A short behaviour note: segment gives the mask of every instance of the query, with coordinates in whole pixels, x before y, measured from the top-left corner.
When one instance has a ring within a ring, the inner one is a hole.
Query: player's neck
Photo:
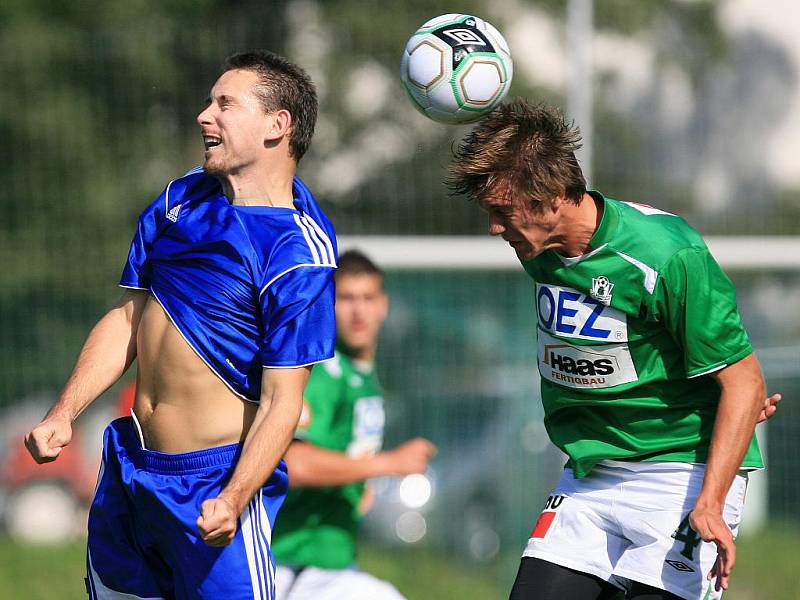
[[[367,374],[371,372],[375,361],[369,360],[370,361],[353,358],[351,356],[351,362],[355,368],[363,374]]]
[[[291,161],[285,161],[270,164],[268,169],[258,164],[221,178],[224,193],[233,205],[265,206],[293,208],[293,190],[292,185],[295,172],[295,163]]]
[[[363,366],[371,366],[374,362],[376,351],[376,345],[371,345],[359,348],[351,348],[347,346],[340,341],[339,344],[342,350],[349,358],[353,363],[357,363]]]
[[[562,223],[564,233],[563,242],[557,250],[561,255],[568,257],[575,257],[584,255],[592,250],[590,243],[601,222],[604,206],[587,193],[579,205],[567,204],[562,208],[565,212]]]

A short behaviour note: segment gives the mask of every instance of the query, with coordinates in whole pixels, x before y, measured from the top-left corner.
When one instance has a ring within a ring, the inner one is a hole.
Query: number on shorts
[[[688,559],[693,561],[695,548],[699,545],[702,540],[698,534],[691,527],[689,519],[689,514],[681,521],[679,526],[672,535],[675,540],[684,543],[684,546],[680,553]]]

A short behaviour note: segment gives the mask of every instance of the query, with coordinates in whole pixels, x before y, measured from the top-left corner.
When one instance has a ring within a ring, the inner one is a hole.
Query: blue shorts
[[[202,598],[234,600],[245,599],[273,599],[275,566],[270,547],[271,532],[277,512],[285,497],[288,485],[286,466],[282,460],[264,486],[254,497],[239,518],[239,526],[232,544],[221,548],[208,547],[200,538],[196,523],[202,502],[216,497],[227,482],[241,451],[241,443],[180,454],[167,454],[143,449],[136,426],[130,416],[114,420],[105,430],[103,460],[88,523],[87,586],[91,599],[124,598],[166,599],[183,600]]]

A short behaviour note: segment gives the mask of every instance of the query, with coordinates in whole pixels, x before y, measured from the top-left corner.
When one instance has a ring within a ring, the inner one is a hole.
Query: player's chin
[[[210,158],[207,158],[203,164],[203,168],[206,173],[213,176],[221,176],[225,174],[225,171],[221,163]]]
[[[531,246],[527,245],[521,245],[517,246],[513,246],[516,254],[519,260],[524,261],[530,260],[536,257],[539,254]]]

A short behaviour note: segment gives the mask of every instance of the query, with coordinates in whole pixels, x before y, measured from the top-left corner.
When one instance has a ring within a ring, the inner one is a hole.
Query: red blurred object
[[[101,433],[96,428],[102,426],[102,416],[100,421],[95,419],[73,428],[72,439],[53,462],[37,464],[22,443],[23,431],[11,436],[7,454],[0,462],[0,483],[6,493],[6,501],[2,504],[4,532],[12,539],[26,543],[44,544],[63,543],[85,533],[86,513],[93,497],[100,460],[97,450],[99,439],[91,439]],[[135,382],[130,382],[121,389],[115,405],[116,416],[130,416],[135,396]],[[84,444],[88,441],[96,442],[91,444]]]
[[[76,498],[87,503],[93,495],[97,472],[95,463],[88,464],[81,451],[81,441],[78,432],[74,432],[71,443],[63,448],[57,460],[49,463],[37,464],[22,443],[15,444],[8,459],[2,466],[2,481],[11,490],[22,487],[33,480],[56,480],[62,482]]]
[[[37,464],[22,443],[14,443],[10,449],[10,455],[0,466],[0,482],[11,491],[18,489],[31,482],[38,480],[60,481],[80,502],[89,502],[93,496],[99,463],[99,457],[88,458],[83,455],[80,432],[74,428],[71,443],[63,448],[57,460],[49,463]],[[122,388],[118,397],[117,408],[118,416],[129,416],[134,403],[135,393],[135,382],[131,381]]]
[[[118,412],[119,416],[130,416],[134,405],[136,390],[135,380],[132,380],[123,387],[118,398]]]

